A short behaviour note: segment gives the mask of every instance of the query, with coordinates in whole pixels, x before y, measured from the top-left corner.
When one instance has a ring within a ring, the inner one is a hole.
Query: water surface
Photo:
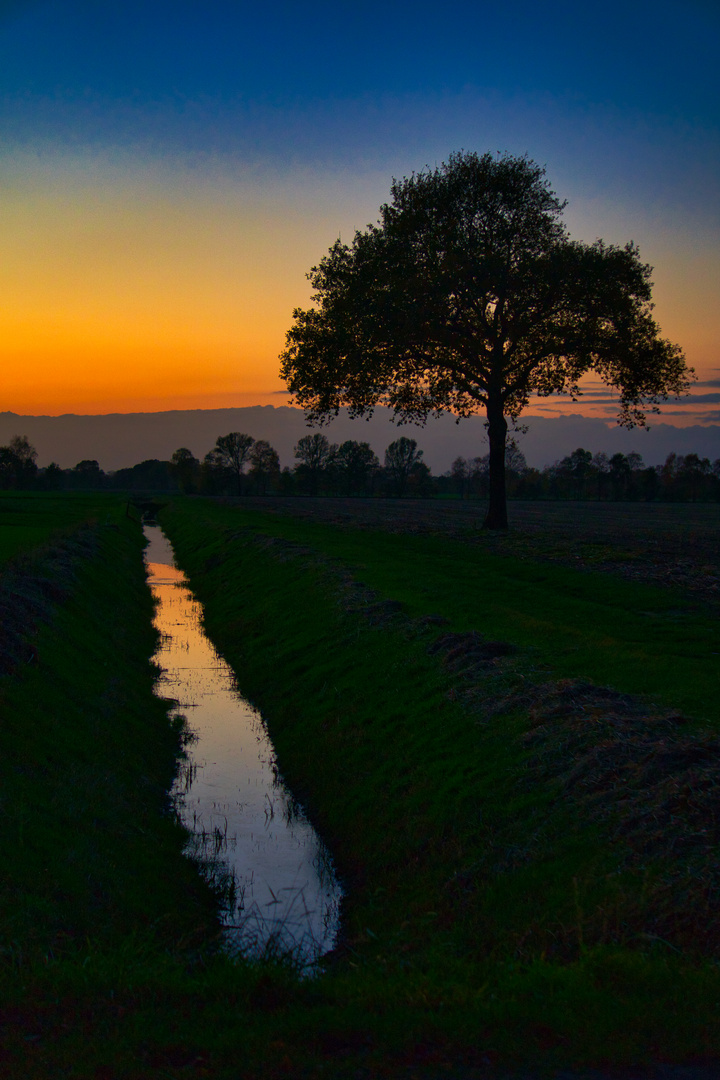
[[[209,875],[233,875],[235,895],[228,898],[223,915],[228,947],[255,955],[268,951],[290,951],[306,965],[333,947],[337,932],[341,892],[328,852],[282,780],[262,717],[239,693],[234,674],[203,632],[201,606],[192,595],[182,572],[175,566],[171,545],[157,525],[144,527],[149,544],[145,552],[150,586],[158,602],[155,621],[162,637],[154,659],[163,668],[155,689],[160,696],[174,700],[173,712],[185,716],[193,736],[172,793],[183,821],[193,833],[192,849],[202,849]]]

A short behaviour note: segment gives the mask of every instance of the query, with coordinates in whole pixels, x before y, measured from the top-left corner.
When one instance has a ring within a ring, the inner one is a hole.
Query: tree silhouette
[[[265,494],[270,480],[278,476],[280,472],[280,463],[278,453],[267,440],[257,440],[251,450],[249,459],[250,463],[250,469],[249,474],[253,481],[256,489],[261,494]]]
[[[83,459],[74,466],[69,477],[72,486],[82,489],[93,489],[102,487],[106,478],[104,471],[100,467],[98,461],[94,459]]]
[[[333,459],[338,448],[336,444],[330,444],[325,435],[319,433],[302,437],[294,448],[295,457],[299,464],[296,469],[301,479],[307,481],[307,486],[311,495],[316,495],[318,491],[319,479]]]
[[[351,440],[347,440],[340,445],[334,457],[333,463],[338,475],[341,491],[345,494],[367,494],[375,475],[379,471],[380,465],[378,458],[368,443]]]
[[[37,453],[26,436],[13,436],[7,446],[0,446],[0,487],[9,488],[22,488],[31,486],[39,470],[36,463]]]
[[[558,465],[558,471],[568,477],[571,481],[573,497],[581,500],[587,494],[586,489],[587,482],[592,472],[593,454],[583,448],[578,448],[571,454],[560,461]]]
[[[217,437],[215,446],[206,456],[205,460],[213,467],[220,467],[226,469],[234,476],[238,494],[242,494],[243,486],[245,465],[248,461],[255,439],[249,435],[237,432],[232,432],[226,435]]]
[[[42,470],[41,482],[42,486],[45,490],[56,491],[63,485],[63,471],[57,462],[52,462]]]
[[[171,471],[176,478],[182,493],[191,493],[197,491],[200,471],[200,462],[187,447],[179,447],[173,454],[171,460]]]
[[[508,421],[518,419],[532,395],[579,394],[580,377],[591,370],[619,393],[619,423],[629,426],[645,423],[645,409],[687,390],[690,372],[679,347],[662,339],[651,315],[651,268],[641,262],[634,244],[619,248],[598,240],[592,245],[571,241],[560,218],[564,207],[545,179],[545,170],[526,158],[457,152],[439,167],[392,182],[392,201],[381,207],[379,222],[356,234],[351,247],[338,240],[310,274],[316,307],[296,311],[281,360],[281,373],[310,422],[324,423],[346,406],[352,416],[368,415],[377,404],[388,405],[399,419],[424,423],[428,416],[452,410],[459,418],[485,411],[490,445],[488,528],[506,528],[505,451]]]
[[[413,471],[422,461],[423,451],[418,449],[416,441],[403,436],[389,445],[385,453],[384,467],[392,492],[401,499],[404,494]]]
[[[470,474],[470,470],[468,462],[464,457],[458,456],[453,460],[450,471],[450,475],[452,479],[454,488],[462,500],[465,497],[468,479]]]
[[[631,465],[626,455],[618,452],[613,455],[608,461],[610,481],[612,486],[613,498],[619,500],[625,496],[627,489],[631,471]]]

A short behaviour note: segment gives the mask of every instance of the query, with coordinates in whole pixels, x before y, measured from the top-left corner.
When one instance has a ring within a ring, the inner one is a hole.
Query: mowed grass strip
[[[718,970],[696,953],[688,957],[644,931],[652,917],[658,867],[629,865],[603,825],[583,817],[550,779],[527,779],[526,717],[517,707],[488,718],[469,711],[442,665],[427,653],[437,629],[390,618],[376,625],[343,602],[344,568],[362,563],[362,581],[379,586],[385,549],[397,560],[392,579],[398,583],[403,538],[386,548],[375,533],[358,536],[189,499],[163,511],[162,520],[207,612],[208,630],[237,672],[243,692],[264,710],[284,774],[329,842],[348,887],[342,957],[322,982],[326,1026],[332,1033],[341,994],[364,1010],[353,1029],[378,1031],[377,1015],[392,1015],[411,1043],[422,1026],[430,1043],[469,1055],[471,1044],[515,1059],[568,1062],[638,1061],[660,1056],[678,1059],[718,1051]],[[440,611],[442,571],[434,579],[436,603],[424,605],[418,595],[428,580],[411,544],[405,547],[404,588],[393,593],[413,612]],[[487,675],[502,693],[518,670]],[[699,1011],[681,1010],[680,985],[697,1001]]]
[[[143,582],[139,526],[125,520],[123,505],[99,521],[97,557],[76,565],[70,593],[36,639],[37,660],[2,681],[3,808],[7,825],[3,881],[2,1074],[9,1077],[188,1076],[426,1076],[487,1072],[488,1064],[547,1066],[693,1059],[718,1053],[718,968],[639,934],[649,877],[623,868],[601,829],[564,806],[552,781],[527,782],[524,716],[517,709],[488,719],[469,711],[446,669],[426,650],[439,630],[410,625],[402,616],[373,622],[348,603],[341,589],[345,559],[327,544],[279,535],[279,543],[211,505],[191,499],[166,516],[168,528],[208,610],[208,624],[240,675],[242,689],[264,709],[286,775],[331,843],[349,886],[344,945],[321,979],[298,982],[290,969],[250,967],[213,954],[213,912],[201,882],[179,851],[182,833],[163,809],[179,738],[152,694],[150,599]],[[609,944],[598,946],[593,935],[604,916]],[[493,684],[503,692],[509,677],[498,668]]]
[[[55,535],[67,534],[83,522],[103,520],[110,514],[114,516],[118,501],[117,496],[81,493],[59,494],[20,492],[0,492],[0,565],[19,554],[26,554],[49,540]]]
[[[456,630],[476,629],[488,636],[505,640],[530,651],[530,666],[544,667],[555,676],[582,677],[632,693],[641,693],[705,720],[717,721],[720,662],[720,622],[677,590],[669,591],[600,574],[488,554],[479,546],[468,546],[456,541],[374,534],[370,545],[355,535],[336,545],[336,554],[356,566],[368,583],[382,594],[405,603],[409,612],[418,615],[429,609],[447,616]]]
[[[720,619],[694,598],[677,589],[666,589],[592,572],[494,554],[484,549],[481,538],[468,544],[458,540],[335,526],[234,507],[205,505],[201,514],[218,528],[234,529],[244,525],[315,548],[327,557],[337,559],[384,598],[401,601],[410,615],[440,614],[448,618],[454,631],[476,630],[489,637],[508,641],[526,650],[528,672],[557,677],[585,678],[627,692],[649,695],[653,701],[688,712],[692,718],[715,725],[720,718]]]

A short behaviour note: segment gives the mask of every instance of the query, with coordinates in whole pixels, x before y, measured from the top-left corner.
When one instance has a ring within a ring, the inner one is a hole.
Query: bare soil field
[[[256,497],[237,501],[261,510],[315,520],[345,528],[378,529],[397,533],[446,535],[468,543],[479,544],[498,554],[571,565],[659,585],[680,586],[702,599],[720,604],[720,504],[663,504],[527,501],[511,502],[509,512],[511,527],[507,534],[483,531],[484,503],[479,501]]]

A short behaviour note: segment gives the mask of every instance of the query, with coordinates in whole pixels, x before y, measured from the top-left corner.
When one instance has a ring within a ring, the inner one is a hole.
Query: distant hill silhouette
[[[64,469],[86,459],[95,459],[105,471],[114,471],[154,457],[166,461],[178,447],[187,447],[200,459],[214,444],[218,436],[237,430],[268,441],[277,449],[283,466],[294,464],[293,447],[308,431],[302,410],[286,406],[255,406],[242,408],[97,415],[25,416],[7,412],[0,413],[0,446],[17,434],[26,435],[38,451],[38,464],[44,466],[55,460]],[[661,464],[669,453],[696,453],[714,460],[720,456],[720,424],[679,428],[663,423],[652,424],[650,431],[624,429],[576,414],[557,418],[523,417],[530,430],[518,439],[529,465],[541,468],[581,447],[594,452],[640,452],[648,465]],[[458,455],[469,458],[488,453],[482,417],[473,417],[456,424],[451,416],[428,420],[424,428],[408,425],[399,429],[389,421],[389,410],[379,409],[370,421],[349,419],[344,413],[323,430],[332,443],[352,439],[369,442],[381,459],[387,446],[402,433],[416,439],[424,454],[424,459],[436,475],[445,472]]]

